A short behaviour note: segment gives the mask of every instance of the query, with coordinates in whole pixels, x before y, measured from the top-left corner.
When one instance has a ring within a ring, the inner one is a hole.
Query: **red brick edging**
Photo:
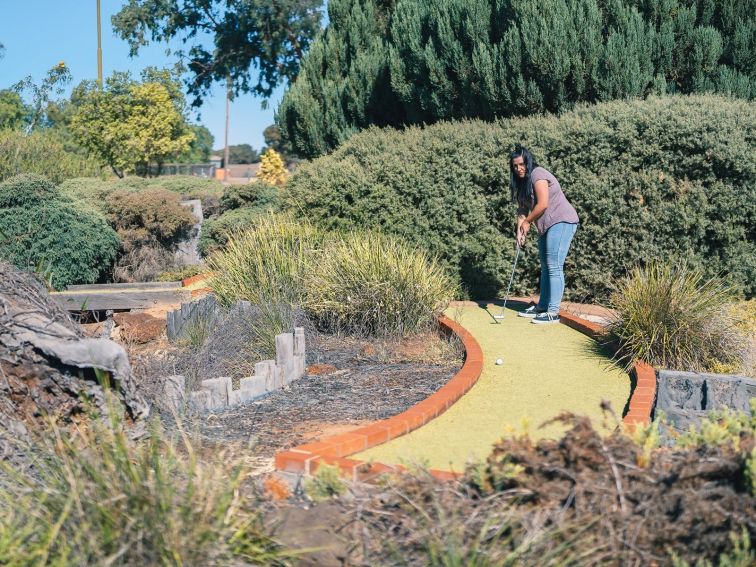
[[[345,457],[385,443],[421,427],[448,409],[477,382],[482,372],[483,356],[481,347],[468,331],[447,317],[443,316],[438,321],[446,331],[456,334],[462,342],[466,351],[465,361],[461,369],[450,381],[429,397],[400,414],[339,435],[327,437],[317,442],[301,445],[275,455],[275,470],[300,474],[312,474],[322,462],[337,466],[341,472],[355,480],[368,480],[386,472],[399,472],[406,469],[401,466],[367,462]],[[430,470],[432,475],[441,480],[457,478],[460,474],[446,471]]]
[[[634,363],[632,370],[636,379],[636,383],[631,395],[628,412],[623,419],[624,424],[632,428],[639,424],[643,425],[648,424],[650,420],[657,387],[656,373],[653,367],[643,361]],[[560,311],[560,318],[561,322],[578,331],[595,339],[602,333],[602,325],[578,317],[565,311]]]

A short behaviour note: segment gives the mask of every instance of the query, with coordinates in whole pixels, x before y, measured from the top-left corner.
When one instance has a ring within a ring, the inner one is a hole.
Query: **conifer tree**
[[[329,6],[330,23],[303,61],[301,73],[284,98],[278,113],[278,125],[300,155],[312,157],[328,152],[357,131],[371,125],[398,127],[447,119],[476,118],[489,119],[568,109],[576,103],[670,93],[720,92],[747,98],[756,97],[756,0],[522,0],[330,0]]]

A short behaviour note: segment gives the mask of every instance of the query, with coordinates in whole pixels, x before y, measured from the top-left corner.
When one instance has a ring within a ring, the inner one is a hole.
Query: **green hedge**
[[[555,173],[582,220],[566,265],[567,293],[574,299],[606,299],[613,279],[649,259],[686,257],[691,267],[701,267],[708,276],[723,272],[750,297],[756,294],[756,103],[713,96],[681,96],[632,101],[617,101],[578,108],[559,117],[547,115],[489,123],[478,121],[440,123],[426,128],[412,127],[402,131],[372,128],[352,138],[332,154],[300,166],[287,185],[286,207],[305,212],[325,228],[376,227],[420,244],[440,255],[472,297],[491,297],[502,292],[508,280],[514,254],[514,209],[508,198],[508,153],[516,141],[531,148],[538,162]],[[535,237],[530,237],[515,276],[514,292],[520,293],[536,289],[539,267]]]
[[[29,269],[41,272],[53,287],[61,289],[70,284],[93,283],[110,270],[119,248],[119,239],[103,216],[93,210],[79,207],[78,203],[62,195],[53,183],[38,175],[22,175],[10,179],[0,184],[0,256],[22,269]]]

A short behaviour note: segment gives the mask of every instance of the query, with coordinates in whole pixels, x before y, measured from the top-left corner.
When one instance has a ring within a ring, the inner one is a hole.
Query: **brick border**
[[[348,458],[348,456],[385,443],[421,427],[445,411],[467,392],[479,380],[483,366],[482,348],[468,331],[445,315],[439,318],[440,325],[446,332],[455,334],[463,343],[466,355],[462,368],[451,380],[432,395],[402,413],[343,434],[327,437],[317,442],[301,445],[275,455],[275,470],[299,474],[312,474],[322,462],[337,466],[344,475],[354,480],[367,481],[385,472],[401,472],[407,469],[401,466],[367,462]],[[450,480],[459,477],[461,473],[437,470],[430,470],[433,476],[441,480]]]
[[[632,429],[637,425],[647,425],[650,421],[657,389],[657,382],[655,368],[642,361],[634,363],[632,370],[636,383],[630,396],[628,413],[623,417],[623,423]],[[603,326],[599,324],[578,317],[563,310],[560,313],[560,319],[562,323],[594,339],[598,338],[603,333]]]
[[[385,473],[397,473],[406,471],[406,467],[347,458],[351,455],[385,443],[421,427],[445,411],[460,398],[477,382],[482,372],[483,357],[480,345],[468,331],[447,317],[442,315],[438,320],[445,331],[456,334],[463,343],[466,355],[463,367],[448,383],[426,399],[400,414],[342,434],[328,437],[316,442],[300,445],[275,455],[274,469],[281,472],[310,475],[323,463],[338,467],[342,474],[354,481],[369,481]],[[622,421],[629,427],[649,423],[656,392],[656,373],[650,365],[640,362],[635,364],[633,369],[636,379],[636,385],[631,395],[628,412]],[[602,333],[602,326],[561,310],[560,319],[562,323],[594,339]],[[438,480],[446,481],[459,478],[461,473],[432,469],[428,472]]]

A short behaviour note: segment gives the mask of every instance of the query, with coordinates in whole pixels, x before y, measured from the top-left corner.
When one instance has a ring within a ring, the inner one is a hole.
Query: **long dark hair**
[[[532,170],[538,166],[530,152],[519,144],[516,144],[514,151],[510,153],[509,160],[511,200],[519,206],[529,208],[533,206],[534,202],[534,195],[531,180]],[[526,169],[525,178],[521,179],[514,173],[513,160],[518,157],[523,157]]]

